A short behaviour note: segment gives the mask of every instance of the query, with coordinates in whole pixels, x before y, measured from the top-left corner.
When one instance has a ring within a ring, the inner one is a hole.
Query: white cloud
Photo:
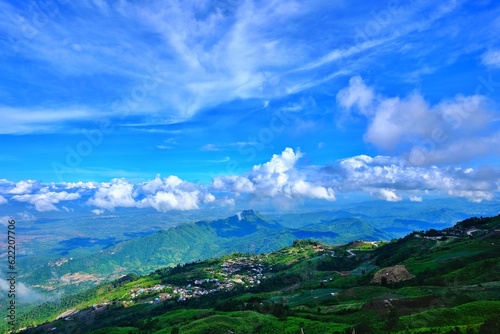
[[[203,202],[210,203],[215,202],[216,200],[215,196],[212,194],[208,193],[204,195]]]
[[[136,191],[136,195],[143,193],[147,195],[137,203],[138,207],[152,207],[159,211],[180,210],[189,210],[198,209],[200,203],[210,203],[215,201],[215,196],[207,192],[201,187],[193,183],[182,180],[176,176],[171,176],[161,179],[158,174],[153,181],[151,180],[141,185],[139,189]]]
[[[464,197],[470,200],[470,201],[478,203],[483,201],[484,200],[488,200],[488,201],[493,199],[493,193],[491,192],[484,191],[458,190],[450,189],[447,193],[452,196]]]
[[[488,51],[482,55],[482,63],[487,66],[490,67],[496,68],[500,68],[500,50],[490,50]]]
[[[500,133],[495,131],[495,123],[500,115],[498,111],[492,109],[489,98],[479,95],[466,96],[460,95],[445,99],[434,105],[428,103],[420,93],[414,92],[404,98],[375,95],[374,90],[366,86],[360,77],[352,77],[348,88],[341,89],[337,95],[338,104],[349,112],[354,113],[366,118],[368,124],[364,137],[365,141],[372,144],[385,151],[400,152],[409,156],[409,161],[415,165],[429,165],[439,163],[454,163],[468,160],[475,157],[494,154],[500,151],[497,144]]]
[[[0,205],[6,204],[8,202],[7,199],[0,195]]]
[[[102,209],[113,210],[117,207],[134,207],[136,204],[134,199],[132,195],[133,189],[133,185],[122,179],[114,179],[109,183],[102,183],[92,198],[88,200],[88,204],[95,206]]]
[[[349,86],[345,88],[340,90],[337,94],[337,102],[344,108],[348,110],[355,106],[364,114],[368,116],[374,111],[370,108],[375,97],[375,93],[373,89],[367,86],[366,85],[363,80],[360,76],[353,76],[349,81]]]
[[[294,152],[292,148],[287,148],[279,155],[274,154],[271,160],[263,165],[257,165],[253,167],[252,171],[259,176],[259,174],[265,174],[284,173],[290,170],[294,167],[296,163],[303,155],[300,151]]]
[[[21,181],[16,183],[15,187],[9,190],[8,193],[13,194],[23,194],[30,193],[33,191],[35,186],[36,186],[37,182],[32,180],[28,180],[24,181]]]
[[[326,188],[322,186],[316,186],[302,180],[298,180],[292,183],[289,187],[285,188],[284,193],[291,197],[300,197],[320,199],[331,201],[335,200],[335,196],[334,192],[332,188]]]
[[[198,209],[198,192],[175,192],[177,193],[170,192],[160,191],[152,195],[148,196],[147,198],[143,199],[138,203],[139,207],[152,207],[159,211],[182,210],[189,210]]]
[[[222,206],[235,206],[235,200],[232,198],[226,197],[221,199],[217,202]]]
[[[381,189],[377,189],[377,190],[372,192],[372,196],[373,195],[382,199],[389,202],[397,202],[402,200],[402,197],[397,194],[394,189],[390,189],[382,188]]]
[[[226,176],[224,177],[217,177],[213,179],[213,187],[217,190],[223,190],[228,188],[232,190],[237,196],[241,193],[250,193],[255,191],[255,186],[248,178],[240,176]]]
[[[16,186],[15,185],[14,183],[5,179],[0,179],[0,194],[8,194],[12,187]]]
[[[66,201],[75,200],[80,198],[80,194],[76,193],[69,193],[65,191],[61,192],[54,192],[43,190],[45,191],[35,194],[30,194],[16,195],[12,197],[12,199],[21,202],[26,202],[35,205],[35,210],[42,212],[48,211],[59,210],[53,205],[62,201]]]
[[[437,123],[435,117],[429,113],[426,103],[420,95],[414,94],[403,100],[396,98],[383,100],[373,111],[373,117],[364,138],[368,142],[372,143],[384,149],[394,149],[406,137],[416,136],[423,137],[428,128]]]
[[[408,155],[408,159],[410,163],[416,166],[447,163],[457,163],[473,159],[478,156],[487,156],[493,154],[500,154],[500,132],[483,137],[469,138],[458,138],[446,146],[437,145],[434,141],[429,141],[412,147]]]
[[[422,201],[421,197],[416,194],[430,192],[436,195],[445,195],[463,197],[476,202],[493,199],[494,193],[500,191],[500,170],[475,170],[471,168],[432,167],[416,167],[411,165],[403,159],[384,156],[371,157],[362,155],[341,160],[338,166],[323,168],[323,172],[330,175],[330,181],[325,183],[330,184],[338,192],[353,192],[362,191],[387,201],[398,201],[402,200],[401,194],[406,192],[411,201]]]
[[[423,200],[424,199],[420,196],[410,196],[409,198],[411,202],[422,202]]]
[[[76,188],[85,189],[95,189],[98,187],[98,183],[89,181],[87,182],[83,182],[79,181],[81,182],[73,182],[63,183],[63,186],[67,189],[72,189]]]
[[[272,159],[266,163],[254,166],[247,176],[231,176],[217,177],[213,179],[213,187],[217,190],[231,191],[237,196],[244,194],[250,194],[257,198],[268,198],[283,197],[291,199],[310,198],[321,199],[331,201],[335,200],[335,195],[332,188],[328,188],[308,182],[296,167],[296,163],[302,156],[301,151],[294,152],[291,148],[287,148],[279,155],[273,155]]]
[[[86,202],[90,205],[95,206],[101,209],[113,210],[117,207],[135,207],[142,208],[151,207],[159,211],[182,210],[189,210],[198,209],[201,203],[211,203],[216,200],[215,196],[211,194],[200,186],[190,182],[185,181],[175,176],[170,176],[162,179],[158,174],[155,179],[136,185],[134,185],[122,179],[114,179],[109,183],[103,183],[96,192],[92,198]],[[94,210],[94,214],[101,214],[102,210]]]

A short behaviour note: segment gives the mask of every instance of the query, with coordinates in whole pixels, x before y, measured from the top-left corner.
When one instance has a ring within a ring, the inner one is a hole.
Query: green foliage
[[[296,247],[298,248],[310,246],[317,246],[318,244],[318,242],[314,240],[309,239],[305,239],[301,240],[297,239],[298,240],[294,240],[292,244],[292,247]]]

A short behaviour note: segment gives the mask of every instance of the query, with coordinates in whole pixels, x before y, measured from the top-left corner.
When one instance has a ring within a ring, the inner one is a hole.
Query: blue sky
[[[206,205],[230,205],[266,201],[284,209],[311,199],[328,205],[342,198],[359,195],[390,201],[422,201],[431,196],[463,197],[473,201],[497,201],[500,184],[500,5],[494,1],[342,1],[104,1],[58,1],[48,2],[0,1],[0,44],[0,206],[23,203],[40,211],[60,210],[66,201],[78,201],[96,214],[119,207],[151,207],[160,211],[198,209]]]

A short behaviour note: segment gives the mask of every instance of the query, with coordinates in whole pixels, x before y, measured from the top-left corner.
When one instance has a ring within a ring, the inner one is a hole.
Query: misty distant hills
[[[401,237],[416,230],[425,230],[433,228],[439,229],[451,226],[456,222],[473,216],[473,214],[460,211],[448,208],[441,208],[418,206],[403,203],[395,205],[389,211],[385,206],[388,204],[379,202],[364,202],[345,209],[337,210],[322,210],[314,212],[294,213],[290,213],[271,215],[270,217],[282,225],[289,228],[302,228],[309,225],[322,223],[328,221],[347,219],[356,219],[369,224],[388,234]],[[499,211],[495,209],[490,208],[485,211],[494,214]]]
[[[374,241],[391,239],[392,235],[389,233],[385,232],[362,220],[357,218],[339,218],[337,219],[325,220],[319,223],[307,225],[297,231],[293,234],[299,239],[312,238],[323,242],[324,238],[333,238],[339,240],[343,243],[349,242],[355,240]]]

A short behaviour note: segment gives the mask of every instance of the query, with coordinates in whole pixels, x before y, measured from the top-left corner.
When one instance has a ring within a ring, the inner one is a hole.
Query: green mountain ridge
[[[403,236],[415,230],[434,228],[442,229],[441,228],[450,226],[455,222],[471,217],[471,215],[463,212],[454,210],[447,208],[429,208],[429,210],[424,210],[408,204],[400,204],[397,206],[392,206],[390,210],[385,210],[380,206],[385,204],[378,202],[365,202],[352,207],[345,208],[340,210],[322,210],[311,212],[295,213],[273,214],[270,217],[282,225],[289,228],[302,228],[308,225],[320,223],[329,220],[357,218],[374,226],[387,233],[393,233],[397,236]]]
[[[239,253],[169,268],[158,269],[146,276],[126,275],[117,280],[103,284],[81,293],[62,297],[58,303],[45,303],[20,315],[20,324],[31,325],[61,317],[60,319],[35,328],[27,329],[25,333],[43,333],[51,331],[58,333],[159,333],[177,334],[206,333],[358,333],[500,333],[500,291],[500,216],[489,218],[471,218],[443,230],[415,231],[405,237],[389,242],[368,242],[358,241],[336,246],[327,245],[311,240],[295,240],[292,245],[269,253],[257,254]]]

